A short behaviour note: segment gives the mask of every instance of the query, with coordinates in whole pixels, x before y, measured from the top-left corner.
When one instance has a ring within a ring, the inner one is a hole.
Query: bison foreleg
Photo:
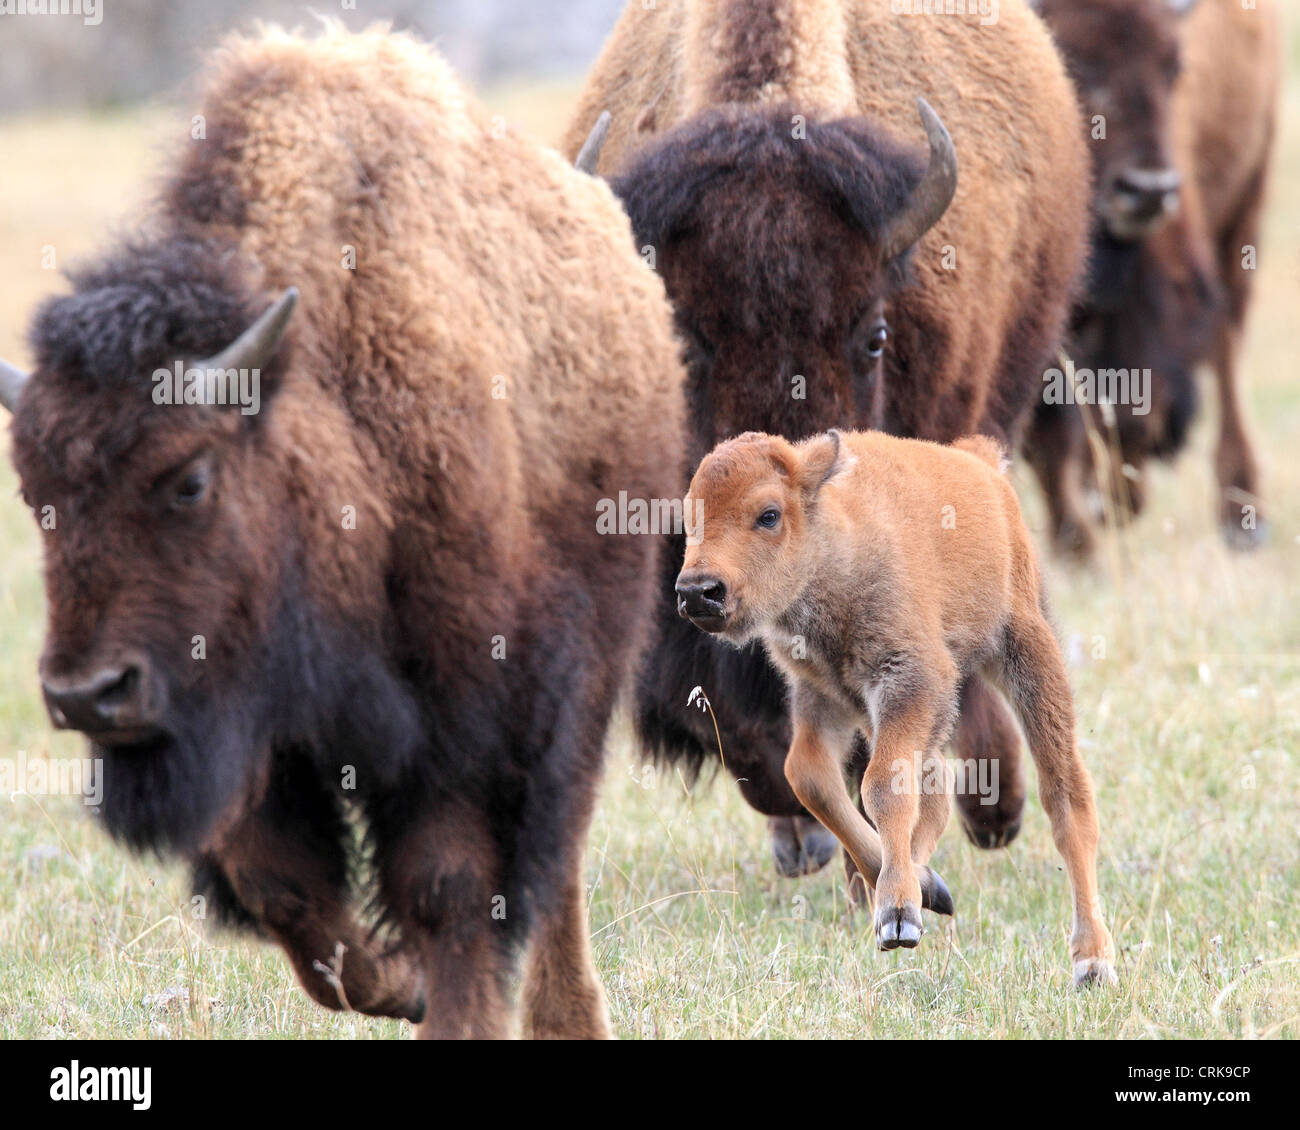
[[[314,804],[329,805],[329,799],[303,780],[294,783],[303,790],[292,807],[273,790],[261,807],[244,816],[206,850],[204,864],[217,869],[241,908],[266,935],[283,947],[302,986],[315,1001],[327,1007],[418,1022],[423,1017],[424,1003],[419,972],[407,954],[387,951],[356,919],[349,906],[344,848],[338,835],[337,814],[328,806],[322,811],[307,811]]]
[[[523,998],[526,1033],[534,1038],[579,1039],[607,1039],[612,1035],[603,989],[597,975],[591,949],[581,850],[577,850],[560,898],[553,910],[540,916],[529,951],[525,974]]]

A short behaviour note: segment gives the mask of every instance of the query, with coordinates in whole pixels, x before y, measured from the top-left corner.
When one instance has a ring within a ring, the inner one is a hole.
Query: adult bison
[[[307,992],[324,1005],[421,1020],[422,1035],[496,1036],[522,1026],[534,1035],[607,1035],[608,1020],[587,937],[582,858],[608,717],[657,594],[656,539],[598,535],[596,509],[605,497],[670,497],[681,476],[682,374],[662,285],[631,252],[627,220],[606,186],[512,135],[497,137],[437,56],[405,36],[330,31],[311,41],[276,32],[231,42],[215,59],[205,99],[206,140],[188,143],[142,236],[73,275],[74,292],[42,306],[30,334],[37,364],[13,406],[14,455],[26,500],[42,518],[49,613],[40,677],[54,723],[86,732],[103,762],[104,820],[126,844],[182,853],[225,914],[258,927],[285,948]],[[215,405],[222,383],[189,378],[206,370],[260,379],[260,411]],[[366,886],[353,882],[352,813],[368,830]],[[374,897],[390,929],[372,934],[354,915],[354,893]],[[510,987],[524,956],[522,1008]]]
[[[1279,15],[1270,0],[1247,6],[1232,0],[1041,0],[1040,6],[1085,104],[1095,180],[1092,268],[1087,294],[1073,315],[1073,361],[1085,374],[1150,370],[1150,386],[1119,396],[1114,413],[1122,475],[1107,469],[1121,513],[1142,508],[1142,467],[1152,457],[1171,457],[1182,447],[1196,408],[1195,368],[1208,360],[1215,371],[1220,406],[1216,465],[1221,526],[1231,545],[1249,548],[1262,538],[1257,463],[1246,429],[1238,369],[1242,334],[1254,276],[1263,192],[1271,154],[1280,81]],[[1026,447],[1046,490],[1056,542],[1062,550],[1087,557],[1096,542],[1083,493],[1091,458],[1081,413],[1053,396],[1038,408]]]
[[[687,347],[693,459],[727,437],[752,429],[797,439],[837,425],[945,441],[979,430],[1012,441],[1060,341],[1086,252],[1088,172],[1076,100],[1046,30],[1020,0],[1002,3],[996,22],[972,15],[900,14],[891,0],[695,0],[647,6],[633,0],[624,11],[586,83],[564,144],[574,154],[603,110],[613,121],[599,165],[625,203],[641,248],[663,276]],[[712,720],[686,704],[695,685],[706,688],[720,727],[725,763],[751,805],[770,816],[778,868],[789,875],[822,866],[836,842],[807,817],[781,771],[790,737],[784,686],[760,650],[729,651],[675,616],[671,594],[680,541],[665,565],[659,633],[639,683],[635,717],[642,744],[661,757],[696,768],[718,753]],[[1015,837],[1024,803],[1019,736],[1002,700],[978,678],[964,684],[956,743],[962,758],[1000,759],[1000,797],[991,807],[960,797],[966,832],[982,847],[1000,846]],[[917,146],[923,123],[930,152]]]

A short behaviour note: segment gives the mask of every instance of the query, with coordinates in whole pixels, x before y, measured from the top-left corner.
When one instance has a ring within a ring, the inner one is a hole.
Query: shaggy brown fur
[[[926,864],[949,815],[945,772],[939,756],[956,720],[961,686],[978,669],[1002,687],[1016,707],[1038,769],[1040,794],[1074,890],[1074,925],[1070,945],[1076,983],[1115,980],[1113,943],[1099,911],[1095,867],[1098,832],[1090,779],[1076,748],[1071,694],[1061,653],[1046,618],[1037,564],[1013,489],[999,472],[999,446],[986,436],[961,439],[951,447],[869,433],[830,433],[794,445],[780,438],[751,432],[720,445],[700,464],[689,489],[687,513],[701,515],[675,586],[680,614],[738,647],[758,638],[791,685],[793,736],[784,770],[797,797],[840,839],[876,893],[876,935],[882,949],[916,946],[922,933],[921,907],[952,914],[952,900],[942,881]],[[858,730],[869,735],[873,751],[860,791],[868,823],[844,790],[844,772]]]
[[[942,441],[977,430],[1010,439],[1039,390],[1039,376],[1056,350],[1082,270],[1086,246],[1088,171],[1074,96],[1046,31],[1020,0],[1002,2],[996,26],[981,26],[978,16],[896,16],[888,0],[664,0],[650,8],[631,0],[591,72],[563,145],[573,155],[602,110],[612,111],[613,124],[601,159],[667,286],[688,351],[697,456],[724,437],[752,428],[796,438],[837,425],[869,426]],[[637,717],[642,741],[652,752],[696,766],[717,753],[711,722],[685,705],[693,685],[706,686],[720,721],[726,762],[755,808],[784,819],[803,811],[780,773],[790,734],[782,684],[760,653],[730,654],[666,621],[640,688]],[[962,806],[967,832],[984,847],[1013,839],[1020,819],[1019,740],[1004,705],[977,682],[967,689],[959,741],[972,757],[1001,757],[1007,807]],[[881,233],[908,199],[926,163],[916,105],[926,97],[951,132],[960,171],[956,197],[908,257],[882,262]],[[791,873],[821,865],[831,849],[805,851],[809,830],[775,825],[778,866]]]
[[[1216,469],[1220,490],[1219,517],[1229,543],[1245,548],[1258,543],[1265,529],[1259,510],[1257,465],[1244,420],[1237,365],[1254,272],[1244,261],[1258,245],[1260,208],[1271,154],[1280,81],[1280,32],[1277,7],[1269,0],[1246,9],[1238,0],[1202,0],[1186,15],[1168,0],[1042,0],[1041,11],[1065,57],[1090,115],[1104,115],[1107,136],[1091,141],[1097,188],[1092,277],[1087,298],[1075,312],[1071,350],[1082,368],[1151,368],[1152,402],[1149,414],[1134,413],[1130,404],[1115,405],[1119,454],[1129,471],[1106,467],[1122,517],[1142,508],[1141,472],[1148,458],[1173,456],[1183,444],[1196,408],[1195,368],[1208,360],[1215,372],[1220,414]],[[1082,492],[1091,458],[1080,413],[1071,406],[1041,406],[1027,448],[1047,491],[1056,541],[1061,550],[1087,557],[1095,546],[1095,536]],[[1140,183],[1162,172],[1182,182],[1179,192],[1146,193],[1145,225],[1115,213],[1143,207],[1143,195],[1121,191],[1133,177]]]
[[[497,136],[436,55],[406,36],[331,30],[311,40],[272,30],[228,43],[212,64],[202,102],[208,139],[187,143],[143,238],[75,278],[75,293],[47,304],[32,330],[39,363],[16,409],[13,450],[27,500],[60,516],[45,542],[49,624],[41,677],[63,684],[130,662],[120,693],[148,728],[99,734],[109,827],[127,842],[183,852],[226,912],[280,941],[311,996],[330,1006],[419,1018],[423,1036],[604,1036],[610,1029],[588,942],[581,862],[610,710],[642,638],[658,571],[656,539],[599,535],[595,517],[602,498],[669,498],[680,488],[683,378],[662,283],[634,257],[627,220],[607,187],[515,135]],[[284,346],[263,375],[261,414],[151,404],[152,369],[219,350],[283,287],[302,291]],[[348,811],[368,825],[370,865],[353,874]],[[373,898],[393,934],[374,936],[353,917],[357,896]],[[512,984],[523,960],[522,1016]]]

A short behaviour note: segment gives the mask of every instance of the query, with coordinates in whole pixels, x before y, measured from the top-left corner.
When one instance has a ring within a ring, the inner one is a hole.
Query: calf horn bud
[[[16,408],[17,402],[23,387],[28,379],[29,374],[0,359],[0,404],[12,413]]]
[[[212,369],[260,369],[271,359],[280,343],[299,296],[298,288],[290,287],[246,330],[232,343],[218,354],[196,363],[195,367],[203,370]]]
[[[958,176],[956,154],[950,135],[935,111],[924,98],[917,98],[918,110],[929,141],[930,155],[927,171],[903,208],[887,225],[882,237],[883,261],[888,262],[916,243],[945,213],[955,194]]]
[[[610,111],[602,111],[583,145],[574,163],[574,167],[579,171],[595,176],[602,148],[605,142],[612,119]]]

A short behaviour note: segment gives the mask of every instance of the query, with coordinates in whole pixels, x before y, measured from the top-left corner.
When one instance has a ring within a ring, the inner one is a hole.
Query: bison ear
[[[807,493],[814,494],[840,469],[842,456],[841,437],[838,430],[832,429],[800,445],[802,458],[800,478],[800,484]]]

